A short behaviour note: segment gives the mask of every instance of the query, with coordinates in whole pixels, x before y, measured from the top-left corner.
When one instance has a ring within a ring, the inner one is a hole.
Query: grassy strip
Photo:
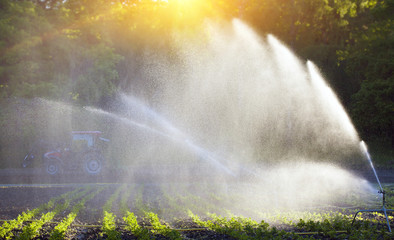
[[[29,211],[21,213],[17,218],[10,221],[6,222],[1,226],[0,231],[0,236],[1,238],[10,239],[14,236],[12,232],[11,231],[21,226],[23,223],[24,222],[34,217],[40,210],[38,209],[34,209]]]
[[[103,207],[103,223],[101,228],[103,232],[102,234],[106,236],[106,239],[113,240],[115,240],[120,239],[121,235],[116,229],[116,222],[115,224],[116,215],[110,212],[114,201],[119,198],[121,191],[125,190],[127,186],[128,185],[124,184],[120,186],[116,189],[116,190],[109,198]]]
[[[118,200],[119,194],[120,196],[121,191],[124,191],[127,185],[126,184],[122,184],[124,185],[119,186],[116,190],[109,198],[105,204],[103,206],[103,212],[111,212],[112,207],[113,203],[117,198]]]
[[[8,221],[4,222],[2,226],[0,228],[0,238],[8,239],[12,239],[14,235],[11,230],[18,228],[22,226],[23,222],[27,221],[31,219],[41,212],[45,211],[45,210],[53,208],[56,202],[57,202],[68,197],[69,196],[74,194],[81,190],[79,188],[69,192],[65,193],[57,197],[50,199],[47,204],[43,204],[37,208],[22,213],[15,219]]]
[[[209,197],[212,201],[208,200],[205,198],[195,194],[190,193],[188,194],[183,194],[185,195],[177,194],[176,196],[177,202],[182,203],[178,205],[181,205],[186,206],[190,211],[190,208],[193,212],[197,212],[200,214],[205,214],[208,212],[214,212],[212,211],[219,212],[226,212],[226,209],[224,209],[222,204],[214,204],[212,203],[222,198],[220,196],[216,196],[212,192]],[[187,210],[184,211],[187,212]]]
[[[23,229],[23,232],[15,239],[20,240],[27,240],[32,239],[38,236],[39,235],[39,231],[45,223],[51,221],[56,214],[58,212],[52,211],[45,214],[43,214],[41,218],[37,221],[35,221],[33,222]]]
[[[51,234],[50,239],[51,240],[57,240],[64,239],[68,228],[74,220],[82,208],[84,207],[85,203],[93,198],[103,190],[104,190],[104,188],[100,188],[100,189],[94,192],[93,192],[86,196],[75,205],[73,207],[71,213],[67,215],[68,216],[61,221],[54,229]]]
[[[165,202],[167,205],[161,208],[163,215],[173,217],[179,216],[179,214],[185,214],[186,217],[187,211],[187,207],[186,209],[185,204],[179,204],[180,201],[179,198],[174,197],[174,195],[168,193],[172,190],[168,191],[167,192],[164,188],[163,195],[163,199],[167,200]]]
[[[136,210],[136,214],[139,216],[143,215],[146,212],[152,211],[153,209],[149,204],[149,203],[144,202],[143,195],[143,191],[145,186],[140,186],[137,190],[135,195],[134,202],[134,206]]]
[[[43,225],[49,222],[53,219],[55,215],[65,210],[70,206],[70,202],[71,202],[76,199],[78,199],[85,195],[89,190],[90,192],[90,187],[89,187],[85,189],[85,190],[78,193],[73,196],[70,194],[65,195],[64,203],[62,204],[57,204],[54,210],[45,214],[43,214],[39,220],[33,222],[25,227],[24,226],[22,233],[15,239],[22,240],[27,240],[32,239],[38,236]]]
[[[50,239],[53,240],[64,239],[66,233],[68,228],[77,216],[77,213],[71,212],[73,213],[68,214],[67,217],[62,220],[54,229],[51,234]]]
[[[134,184],[131,188],[129,187],[126,188],[122,195],[121,200],[120,198],[119,209],[120,213],[124,216],[127,216],[128,214],[128,200],[131,194],[131,191],[134,190],[135,186]]]
[[[42,214],[41,218],[37,221],[35,221],[23,228],[23,232],[15,239],[22,240],[27,240],[32,239],[38,236],[40,231],[40,230],[45,223],[49,222],[53,219],[55,215],[62,211],[63,211],[69,207],[70,201],[69,199],[66,199],[64,203],[56,205],[55,209],[52,211],[45,214]]]
[[[319,236],[331,239],[392,239],[392,236],[390,236],[386,229],[378,230],[376,223],[372,223],[376,221],[366,220],[362,222],[357,222],[352,226],[350,221],[346,218],[342,218],[338,218],[329,220],[325,219],[322,221],[317,221],[311,220],[305,221],[302,219],[295,225],[298,231],[303,232],[317,232]],[[341,232],[343,234],[337,234]]]
[[[208,229],[219,233],[228,235],[237,239],[241,239],[245,240],[252,239],[295,239],[302,238],[293,233],[289,233],[284,231],[280,231],[275,228],[270,229],[268,224],[263,221],[259,223],[247,218],[237,217],[232,217],[229,219],[211,214],[212,220],[203,221],[196,215],[189,211],[189,215],[195,223]]]
[[[231,236],[238,239],[305,239],[306,235],[313,235],[308,237],[311,239],[391,239],[392,236],[385,229],[379,230],[377,229],[377,225],[366,222],[360,223],[352,227],[350,222],[347,216],[340,215],[336,217],[332,217],[331,220],[325,219],[322,221],[315,221],[311,220],[305,221],[301,219],[298,223],[293,225],[293,232],[280,231],[264,222],[258,223],[250,219],[239,217],[224,218],[210,213],[211,220],[203,221],[196,215],[189,211],[189,215],[193,220],[194,222],[213,231]]]

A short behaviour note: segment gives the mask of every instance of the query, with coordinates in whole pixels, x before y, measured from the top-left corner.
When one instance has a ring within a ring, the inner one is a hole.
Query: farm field
[[[380,205],[378,201],[363,202],[352,196],[335,206],[323,205],[301,210],[238,209],[231,205],[237,195],[230,188],[226,191],[201,191],[207,186],[185,183],[137,183],[133,184],[121,183],[96,183],[74,184],[15,184],[3,185],[0,189],[0,239],[7,239],[393,239],[393,235],[387,232],[384,215],[378,214],[358,214],[355,225],[351,227],[351,222],[357,209]],[[387,184],[386,188],[387,208],[394,207],[394,185]],[[393,228],[393,213],[389,218]]]

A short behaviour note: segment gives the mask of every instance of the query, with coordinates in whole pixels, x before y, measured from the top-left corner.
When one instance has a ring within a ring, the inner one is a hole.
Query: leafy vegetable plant
[[[134,214],[134,213],[128,211],[123,219],[126,223],[126,225],[125,229],[129,231],[139,239],[144,240],[150,239],[149,229],[143,228],[139,225],[136,217]]]
[[[115,240],[120,239],[121,235],[120,234],[116,229],[116,225],[115,220],[116,216],[113,214],[106,211],[104,211],[104,215],[102,227],[103,234],[107,235],[106,236],[106,239],[113,240]]]
[[[180,233],[177,231],[172,229],[168,226],[166,224],[162,224],[159,219],[158,215],[152,212],[146,212],[145,215],[152,225],[153,229],[152,232],[155,233],[160,234],[171,239],[182,239]]]

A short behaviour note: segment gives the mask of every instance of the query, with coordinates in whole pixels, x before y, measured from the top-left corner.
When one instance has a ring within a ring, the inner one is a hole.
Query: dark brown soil
[[[0,219],[5,220],[14,219],[21,213],[27,210],[31,210],[38,207],[42,204],[46,203],[52,198],[60,195],[69,191],[73,190],[73,187],[25,187],[14,187],[12,186],[6,187],[2,186],[4,187],[0,187]]]

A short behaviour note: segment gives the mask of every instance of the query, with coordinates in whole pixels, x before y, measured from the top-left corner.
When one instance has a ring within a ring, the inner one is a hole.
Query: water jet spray
[[[230,210],[257,217],[256,209],[291,209],[308,207],[312,204],[326,202],[331,204],[348,194],[349,187],[366,193],[367,181],[362,181],[345,170],[321,161],[343,161],[358,143],[347,126],[352,126],[349,118],[341,117],[347,113],[341,111],[340,104],[316,67],[297,58],[286,46],[273,36],[262,38],[243,22],[235,20],[230,31],[214,24],[209,30],[209,37],[202,42],[177,40],[176,58],[169,61],[165,56],[147,53],[139,72],[142,81],[130,79],[131,90],[119,96],[106,110],[91,108],[78,109],[68,105],[44,101],[44,114],[51,111],[49,124],[55,132],[59,125],[72,126],[101,126],[107,132],[113,132],[114,147],[108,154],[114,162],[114,170],[122,170],[123,181],[151,184],[147,198],[160,196],[166,190],[159,184],[176,182],[187,187],[175,190],[175,194],[199,196],[209,204],[213,202],[207,193],[231,193],[219,203]],[[123,165],[129,166],[126,172]],[[133,89],[139,93],[133,94]]]
[[[156,126],[150,126],[144,123],[132,118],[132,116],[126,117],[122,117],[116,114],[93,108],[89,107],[85,108],[89,111],[109,116],[123,121],[126,123],[139,128],[145,130],[149,131],[157,135],[164,137],[169,140],[179,143],[187,147],[203,159],[232,177],[236,176],[234,172],[222,163],[214,154],[207,150],[197,144],[189,137],[183,133],[169,122],[163,117],[157,113],[152,109],[145,105],[140,101],[135,98],[129,98],[122,94],[122,98],[127,100],[128,104],[132,106],[139,114],[146,115],[152,119]],[[158,125],[161,128],[157,128]]]

